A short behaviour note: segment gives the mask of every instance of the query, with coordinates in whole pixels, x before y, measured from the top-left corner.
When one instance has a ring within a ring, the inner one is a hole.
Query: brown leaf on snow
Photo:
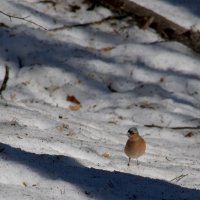
[[[163,77],[160,78],[160,83],[161,83],[165,82],[165,78]]]
[[[140,104],[140,108],[145,109],[145,108],[150,109],[156,109],[154,105],[147,102],[143,102]]]
[[[21,183],[26,187],[27,187],[27,183],[25,182]]]
[[[71,130],[65,135],[70,136],[72,136],[77,135],[75,134],[77,133],[72,130]]]
[[[106,52],[110,51],[115,48],[113,47],[109,46],[111,47],[106,47],[98,49],[99,51]]]
[[[73,103],[71,106],[70,104],[68,108],[70,109],[68,110],[75,111],[76,111],[80,109],[81,108],[81,104],[79,100],[74,96],[72,95],[68,95],[66,99],[68,101]]]
[[[107,158],[111,157],[110,156],[109,153],[106,152],[102,154],[102,157]]]
[[[80,106],[80,102],[75,96],[71,95],[72,96],[68,95],[66,99],[66,100],[76,104],[79,104]]]
[[[194,134],[192,132],[188,132],[185,136],[186,137],[192,137]]]
[[[71,111],[76,111],[80,109],[81,107],[81,105],[80,104],[76,104],[74,105],[70,105],[69,108]]]

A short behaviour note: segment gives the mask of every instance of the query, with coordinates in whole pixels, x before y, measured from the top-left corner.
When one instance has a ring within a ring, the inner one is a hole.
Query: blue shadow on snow
[[[110,199],[143,199],[154,200],[158,199],[167,200],[196,200],[200,199],[200,191],[198,190],[185,188],[162,180],[148,178],[122,172],[116,171],[108,171],[99,169],[91,168],[86,167],[81,164],[71,157],[60,155],[37,154],[30,152],[25,151],[21,149],[13,147],[7,144],[0,143],[0,148],[4,150],[0,154],[1,162],[6,161],[11,161],[26,166],[29,170],[33,171],[41,176],[43,176],[51,181],[56,180],[60,180],[68,182],[79,187],[82,192],[90,198],[94,198],[103,200]],[[12,174],[12,171],[7,172]]]

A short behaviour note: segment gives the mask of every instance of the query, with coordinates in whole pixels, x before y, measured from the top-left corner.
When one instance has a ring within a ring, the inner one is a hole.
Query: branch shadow
[[[188,105],[197,109],[200,109],[200,106],[196,104],[182,98],[178,97],[172,92],[170,92],[163,88],[158,84],[152,83],[143,83],[143,84],[133,89],[134,93],[135,94],[139,96],[148,96],[158,95],[159,96],[163,99],[170,99],[177,103]],[[200,76],[193,74],[182,74],[181,72],[175,71],[171,69],[166,70],[156,69],[151,68],[151,67],[141,60],[138,59],[137,63],[137,67],[154,73],[160,73],[164,75],[168,75],[180,77],[180,76],[184,78],[184,80],[189,79],[198,80],[198,81],[200,80]]]
[[[33,16],[37,17],[42,18],[43,21],[51,23],[54,22],[56,25],[56,23],[67,24],[71,22],[67,21],[67,19],[63,19],[57,16],[58,17],[48,15],[40,11],[39,11],[32,6],[29,6],[22,3],[16,2],[18,3],[14,2],[8,2],[8,4],[9,4],[17,9],[21,10],[23,14],[25,12],[31,13],[30,14],[30,16]]]
[[[86,65],[86,61],[95,59],[102,60],[106,62],[112,62],[111,58],[102,57],[98,52],[93,49],[86,48],[74,43],[66,42],[61,42],[53,39],[51,40],[45,40],[38,38],[32,34],[34,31],[26,27],[25,28],[28,32],[28,34],[23,31],[15,31],[11,29],[0,29],[0,39],[2,46],[0,50],[0,57],[7,62],[9,62],[13,67],[20,68],[28,66],[32,66],[37,65],[41,67],[46,66],[52,67],[59,68],[73,74],[80,80],[88,80],[88,75],[90,72]],[[94,89],[98,89],[104,92],[108,91],[106,87],[104,87],[100,81],[93,79],[93,85],[89,81],[88,86]],[[48,37],[47,34],[38,30],[35,30],[36,36],[39,31],[43,38]],[[4,39],[9,37],[9,43]],[[18,62],[20,58],[20,63]],[[22,25],[22,29],[24,28]]]
[[[55,180],[59,179],[73,184],[79,187],[81,191],[90,197],[96,197],[99,199],[164,199],[170,200],[175,199],[185,199],[190,200],[199,199],[200,193],[198,190],[185,188],[160,180],[147,178],[121,172],[111,172],[103,170],[90,168],[84,166],[73,158],[67,156],[43,154],[37,154],[19,149],[6,144],[0,143],[0,147],[5,148],[5,151],[0,154],[1,159],[9,160],[30,167],[30,169],[50,180]],[[13,64],[13,66],[20,67],[18,60],[19,56],[22,61],[23,66],[38,65],[47,65],[53,67],[61,68],[69,72],[82,79],[88,79],[88,69],[84,64],[84,60],[90,60],[97,59],[107,63],[117,63],[116,59],[105,55],[101,55],[96,51],[71,42],[61,42],[55,39],[47,40],[46,38],[47,34],[38,30],[34,30],[25,26],[21,26],[22,31],[14,29],[0,29],[0,44],[1,42],[0,54],[1,58]],[[135,88],[136,94],[145,96],[152,95],[148,93],[152,88],[160,94],[164,98],[171,98],[175,101],[195,106],[189,102],[178,99],[172,94],[153,84],[146,84],[144,89],[148,91],[141,93],[140,94],[141,88]],[[193,78],[199,80],[199,78],[195,75],[186,76],[181,73],[170,71],[161,71],[152,68],[142,63],[138,63],[142,69],[154,72],[170,74],[177,76],[185,76],[185,78]],[[109,91],[102,84],[100,81],[93,79],[93,83],[89,86],[94,89],[102,90],[102,92]],[[106,41],[106,34],[102,33],[100,35]],[[48,16],[42,16],[47,20],[48,20]],[[88,35],[91,29],[87,29]],[[9,36],[9,40],[3,40]],[[116,76],[116,80],[121,77]],[[26,29],[26,33],[22,29]],[[101,76],[105,75],[102,72]],[[41,34],[39,37],[37,33]]]
[[[0,154],[1,160],[6,160],[18,163],[26,166],[30,168],[29,170],[31,170],[50,180],[61,180],[70,183],[79,187],[82,192],[86,195],[91,198],[95,198],[103,200],[108,199],[151,199],[149,200],[162,199],[170,200],[175,199],[184,199],[191,200],[198,199],[200,195],[200,191],[198,190],[181,187],[165,181],[138,176],[135,175],[117,171],[112,171],[114,172],[98,169],[85,167],[80,163],[71,157],[60,155],[38,154],[33,153],[25,151],[21,149],[13,147],[7,144],[0,143],[0,147],[5,149]],[[10,172],[12,176],[12,172]]]
[[[47,34],[39,30],[33,30],[27,27],[22,26],[23,30],[25,28],[27,32],[21,31],[16,31],[12,29],[0,29],[0,40],[2,44],[2,48],[0,50],[0,57],[18,68],[24,63],[22,67],[38,65],[41,67],[48,66],[61,69],[73,74],[79,80],[84,80],[88,87],[95,90],[99,90],[104,93],[110,93],[107,83],[100,79],[91,79],[89,76],[90,73],[95,73],[99,77],[105,77],[108,83],[111,76],[113,80],[127,81],[127,77],[123,77],[109,73],[103,72],[95,66],[93,71],[92,67],[88,67],[88,61],[95,60],[109,64],[110,63],[116,67],[121,67],[121,65],[115,57],[100,53],[97,50],[84,47],[75,43],[59,41],[55,39],[48,40],[43,38],[48,38]],[[164,99],[171,99],[175,102],[185,104],[193,107],[199,109],[199,106],[189,101],[180,98],[158,85],[159,84],[143,83],[144,87],[143,89],[139,86],[133,90],[140,96],[149,96],[158,95]],[[196,74],[185,74],[181,72],[170,69],[164,70],[160,69],[156,69],[148,64],[144,63],[138,55],[138,58],[135,62],[131,60],[126,60],[127,63],[150,73],[158,73],[156,74],[175,76],[183,78],[184,80],[191,79],[199,81],[200,80],[200,76]],[[9,43],[3,41],[6,37],[10,37]],[[41,38],[36,37],[38,33],[42,35]],[[136,81],[132,79],[131,81],[134,85]],[[131,91],[123,91],[127,93]],[[21,61],[19,64],[19,57]]]

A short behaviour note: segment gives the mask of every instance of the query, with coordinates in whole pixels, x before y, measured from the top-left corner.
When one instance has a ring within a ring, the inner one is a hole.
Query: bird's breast
[[[145,153],[146,147],[146,145],[144,139],[140,138],[139,140],[135,141],[133,141],[129,139],[127,142],[124,150],[127,156],[133,158],[137,158],[141,156]]]

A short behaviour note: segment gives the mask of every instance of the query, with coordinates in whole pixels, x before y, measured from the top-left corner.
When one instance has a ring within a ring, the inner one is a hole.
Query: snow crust
[[[200,159],[200,136],[199,132],[200,118],[200,61],[199,56],[180,43],[163,41],[152,29],[141,30],[134,25],[134,21],[128,17],[122,20],[107,20],[101,23],[82,26],[74,26],[95,21],[114,15],[108,10],[98,6],[92,11],[86,10],[90,5],[79,1],[65,0],[52,1],[14,0],[2,1],[0,10],[15,16],[24,17],[48,29],[47,31],[33,24],[17,19],[10,20],[7,16],[0,14],[2,23],[9,27],[0,27],[0,85],[5,76],[5,65],[9,65],[9,79],[0,101],[0,199],[8,200],[31,199],[53,200],[76,199],[139,199],[166,200],[179,199],[196,200],[200,199]],[[137,126],[141,136],[146,140],[147,148],[145,155],[139,158],[139,166],[134,159],[128,168],[127,164],[128,160],[123,151],[127,138],[126,133],[131,126]],[[176,11],[177,6],[169,1],[159,1],[158,5],[151,7],[168,13]],[[189,15],[195,15],[184,7],[182,22],[186,27],[191,20],[184,20]],[[148,6],[150,1],[141,1],[141,4]],[[72,101],[74,97],[79,103]],[[56,30],[62,26],[66,28]]]

